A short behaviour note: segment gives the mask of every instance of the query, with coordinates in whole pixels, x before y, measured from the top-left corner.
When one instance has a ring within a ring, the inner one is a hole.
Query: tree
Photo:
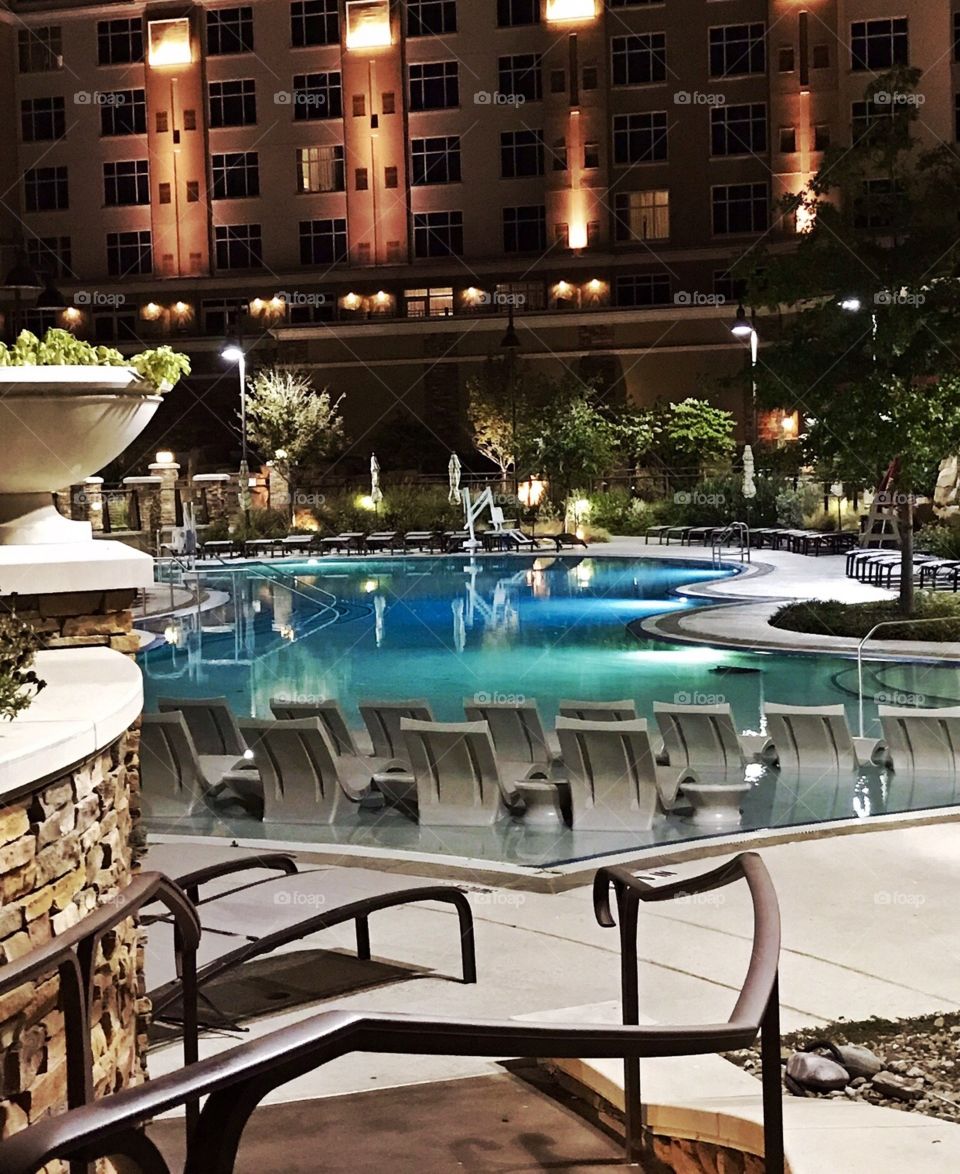
[[[798,408],[807,419],[806,452],[829,477],[876,486],[883,472],[895,461],[897,501],[903,538],[900,607],[907,616],[913,612],[913,498],[931,489],[938,459],[960,449],[960,274],[955,193],[960,179],[960,155],[952,145],[923,150],[911,133],[917,117],[919,71],[900,68],[874,80],[865,91],[864,115],[854,122],[854,144],[829,150],[809,187],[784,201],[784,210],[809,227],[790,253],[768,251],[748,276],[752,303],[791,311],[779,339],[759,352],[758,391],[765,404]]]
[[[515,450],[520,432],[528,425],[531,407],[528,391],[529,378],[524,365],[506,356],[488,359],[480,373],[467,379],[468,411],[474,445],[478,451],[495,465],[504,481],[516,462],[517,454]]]
[[[536,425],[526,430],[522,438],[523,450],[529,451],[531,463],[548,478],[551,488],[551,497],[556,501],[565,501],[575,487],[607,472],[614,461],[619,438],[618,427],[605,417],[593,402],[588,388],[560,384],[540,414]]]
[[[309,374],[270,367],[256,373],[247,383],[246,406],[248,435],[264,460],[272,460],[279,473],[291,484],[304,464],[330,455],[343,437],[343,422],[338,410],[343,398],[332,401],[327,390],[315,391]]]
[[[735,420],[731,413],[715,407],[704,399],[689,397],[683,401],[658,404],[653,414],[655,435],[654,452],[670,468],[696,467],[698,472],[707,466],[729,458],[735,450],[734,434]]]

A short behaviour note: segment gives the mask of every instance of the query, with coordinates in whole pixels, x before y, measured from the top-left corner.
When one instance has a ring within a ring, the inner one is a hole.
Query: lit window
[[[346,39],[347,48],[351,49],[387,46],[391,44],[391,33],[389,0],[347,0],[346,9],[347,28]]]
[[[192,59],[189,19],[185,17],[171,19],[150,21],[148,25],[148,40],[149,44],[148,59],[151,66],[164,66],[189,64]]]

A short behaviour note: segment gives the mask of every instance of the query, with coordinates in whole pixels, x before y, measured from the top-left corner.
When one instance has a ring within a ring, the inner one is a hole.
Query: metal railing
[[[711,553],[713,562],[720,562],[722,557],[722,551],[736,540],[737,547],[736,556],[743,562],[751,562],[751,544],[749,527],[746,523],[734,522],[712,536],[711,545]]]
[[[638,1066],[641,1058],[704,1055],[751,1046],[761,1036],[765,1174],[783,1174],[784,1160],[778,993],[780,918],[773,884],[759,855],[747,852],[709,873],[653,888],[624,868],[602,868],[594,881],[595,912],[602,926],[615,925],[608,898],[613,886],[619,918],[624,1025],[580,1024],[426,1018],[394,1013],[324,1012],[135,1087],[37,1123],[0,1144],[0,1169],[6,1174],[34,1174],[56,1158],[85,1162],[124,1155],[141,1174],[170,1174],[170,1167],[142,1130],[143,1124],[161,1113],[207,1097],[189,1136],[184,1174],[232,1174],[245,1127],[257,1106],[273,1090],[346,1054],[357,1052],[407,1055],[510,1056],[541,1058],[621,1058],[625,1061],[628,1151],[637,1155],[645,1146]],[[746,975],[730,1018],[725,1023],[639,1026],[637,966],[638,909],[642,902],[667,900],[717,889],[742,879],[748,883],[753,907],[753,943]]]
[[[956,617],[931,617],[914,619],[905,616],[902,619],[883,621],[873,626],[859,642],[857,653],[859,728],[859,737],[864,738],[863,652],[865,645],[880,628],[910,626],[934,623],[956,622]]]

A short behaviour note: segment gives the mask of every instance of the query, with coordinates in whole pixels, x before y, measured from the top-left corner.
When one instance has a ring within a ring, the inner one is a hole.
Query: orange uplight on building
[[[190,308],[188,304],[182,301],[178,301],[174,303],[173,309],[178,317],[183,317],[189,312]]]
[[[192,54],[190,40],[190,23],[187,17],[162,20],[152,20],[148,22],[148,62],[151,67],[191,64]]]
[[[591,19],[597,16],[597,0],[547,0],[546,9],[546,21],[551,22],[559,22]]]
[[[521,482],[518,488],[518,497],[522,504],[527,507],[534,507],[538,505],[543,497],[545,489],[545,482],[538,478],[531,478],[530,480]]]
[[[81,312],[75,307],[68,307],[63,310],[63,319],[69,324],[76,324],[81,318]]]
[[[388,46],[392,43],[389,0],[347,0],[346,9],[346,44],[348,49],[374,48]]]
[[[146,304],[142,307],[141,314],[142,318],[147,321],[155,321],[160,318],[162,311],[160,306],[156,303],[151,301]]]
[[[797,208],[795,221],[796,231],[799,234],[809,233],[815,225],[815,213],[804,205],[801,205]]]
[[[579,220],[570,223],[568,231],[568,241],[570,249],[581,249],[586,247],[588,242],[587,227],[585,221]]]

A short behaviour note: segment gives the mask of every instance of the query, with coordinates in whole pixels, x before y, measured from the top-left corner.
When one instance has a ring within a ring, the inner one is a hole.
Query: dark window
[[[18,55],[20,72],[45,72],[58,70],[63,67],[61,26],[31,26],[18,29]]]
[[[147,129],[145,91],[141,89],[116,91],[98,94],[100,105],[100,132],[102,136],[117,136],[146,133]]]
[[[611,38],[613,85],[635,85],[666,81],[666,37],[664,33],[645,33]]]
[[[340,43],[339,0],[300,0],[290,5],[291,33],[292,46],[297,47]]]
[[[463,222],[462,212],[456,211],[414,213],[414,255],[419,258],[463,255],[464,247]]]
[[[298,148],[296,152],[297,190],[302,193],[345,191],[344,156],[344,147],[339,145]]]
[[[783,153],[795,153],[797,150],[797,135],[795,127],[791,126],[789,127],[781,127],[779,131],[779,150]]]
[[[62,138],[65,133],[65,106],[63,97],[44,97],[21,100],[21,134],[24,142],[49,141]]]
[[[262,263],[262,237],[260,224],[240,224],[236,225],[215,225],[214,233],[216,265],[220,269],[240,269],[260,267]]]
[[[159,204],[167,204],[171,203],[172,194],[171,191],[171,184],[168,182],[162,182],[158,184],[158,200]]]
[[[128,19],[122,19],[98,22],[97,28],[98,48],[98,61],[100,65],[133,63],[142,62],[144,58],[144,49],[141,17]]]
[[[68,235],[59,237],[43,238],[31,237],[26,242],[26,253],[29,264],[40,273],[57,278],[74,276],[72,268],[71,239]]]
[[[55,167],[39,167],[27,170],[24,175],[25,193],[25,207],[28,212],[69,208],[69,197],[67,167],[63,166]]]
[[[614,162],[618,164],[628,164],[667,160],[667,112],[647,112],[617,115],[613,119]]]
[[[259,161],[257,152],[236,152],[212,155],[211,163],[212,173],[212,187],[211,198],[215,200],[224,199],[254,197],[259,195]]]
[[[151,234],[149,230],[140,230],[108,233],[106,239],[107,263],[108,273],[112,276],[124,276],[136,274],[149,274],[152,270],[152,249]]]
[[[366,191],[369,187],[369,174],[367,168],[355,168],[355,190],[360,191]]]
[[[196,111],[193,109],[184,109],[183,114],[183,127],[185,131],[195,131],[197,127]]]
[[[542,56],[534,54],[521,54],[499,57],[499,90],[501,94],[522,96],[526,101],[539,101],[542,97]]]
[[[778,52],[778,70],[782,73],[790,73],[795,71],[795,51],[793,46],[781,46]]]
[[[960,11],[953,13],[953,58],[954,62],[960,62]],[[21,63],[21,70],[23,68]],[[21,31],[21,37],[23,36]]]
[[[600,165],[600,147],[598,142],[586,142],[584,145],[584,152],[583,165],[584,169],[597,169]]]
[[[713,232],[719,234],[754,233],[766,231],[769,221],[769,196],[767,183],[749,183],[714,187],[712,192]]]
[[[539,176],[544,175],[544,144],[541,130],[521,130],[501,133],[501,176],[505,178]]]
[[[353,95],[352,102],[352,113],[354,117],[364,117],[366,112],[365,94]]]
[[[909,65],[908,18],[895,18],[853,22],[851,26],[851,68],[856,71],[882,71],[898,65]]]
[[[391,115],[395,113],[396,109],[396,100],[394,92],[384,92],[381,97],[381,107],[383,115]]]
[[[826,151],[831,146],[831,129],[829,124],[819,124],[814,127],[814,150],[820,152]]]
[[[410,109],[416,111],[456,107],[459,105],[459,82],[457,62],[444,62],[421,64],[413,64],[409,66],[410,89]]]
[[[540,0],[497,0],[497,23],[499,27],[508,27],[540,23]]]
[[[670,277],[668,273],[649,272],[643,273],[617,276],[615,284],[615,297],[617,306],[634,307],[663,305],[670,302],[672,298]]]
[[[719,78],[761,73],[765,72],[765,25],[759,23],[714,27],[709,30],[709,53],[710,75]]]
[[[546,248],[546,206],[525,206],[503,209],[504,250],[509,253],[526,252],[543,252]]]
[[[716,270],[713,275],[713,293],[726,302],[738,303],[743,301],[746,294],[746,283],[744,279],[736,276],[729,271]]]
[[[902,186],[896,181],[885,178],[864,180],[861,195],[857,197],[854,213],[856,227],[865,229],[878,230],[888,229],[901,220],[904,207],[904,194]]]
[[[294,118],[299,121],[310,120],[320,120],[342,117],[342,97],[341,76],[339,72],[294,75],[293,90]]]
[[[254,79],[243,79],[209,83],[209,96],[210,126],[214,128],[255,124],[257,120],[256,97],[256,88]]]
[[[345,263],[348,259],[348,253],[346,219],[339,218],[304,221],[299,222],[300,262],[305,265],[316,265]]]
[[[869,137],[875,127],[889,127],[893,124],[894,110],[892,104],[880,104],[870,101],[858,101],[851,104],[851,129],[853,142],[858,143]],[[879,134],[883,136],[885,132],[881,130]]]
[[[757,104],[715,107],[711,111],[711,153],[716,156],[727,156],[767,152],[767,133],[766,106],[762,102]]]
[[[384,187],[387,189],[394,189],[398,188],[398,168],[395,166],[386,166],[384,170]]]
[[[461,182],[461,142],[459,136],[444,136],[412,140],[411,151],[411,160],[412,184],[417,186]]]
[[[164,111],[158,111],[155,116],[156,124],[156,131],[158,134],[163,133],[167,133],[169,128],[168,112]]]
[[[149,188],[149,165],[146,159],[103,163],[104,191],[104,203],[108,206],[143,205],[150,203]]]
[[[456,0],[407,0],[407,36],[414,37],[452,33],[457,32],[457,19]]]
[[[199,181],[187,181],[186,186],[186,198],[187,202],[199,202]]]
[[[208,55],[225,55],[252,52],[254,48],[253,7],[235,7],[237,8],[208,9],[206,16],[207,48]]]

